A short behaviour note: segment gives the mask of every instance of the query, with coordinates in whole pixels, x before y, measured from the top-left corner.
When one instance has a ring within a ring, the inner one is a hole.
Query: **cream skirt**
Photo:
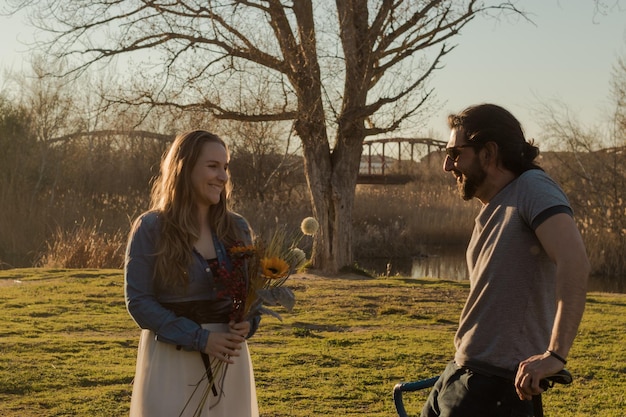
[[[179,350],[173,345],[156,341],[154,332],[142,329],[138,350],[136,370],[130,408],[130,417],[259,417],[253,369],[247,344],[243,342],[239,357],[233,357],[235,363],[228,365],[215,359],[211,360],[215,390],[217,395],[210,389],[204,363],[199,352]],[[204,324],[203,327],[213,331],[228,331],[228,324]],[[203,396],[207,400],[202,404]]]

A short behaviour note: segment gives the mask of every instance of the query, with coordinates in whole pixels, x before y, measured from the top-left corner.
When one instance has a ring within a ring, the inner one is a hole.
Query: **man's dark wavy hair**
[[[448,124],[451,129],[462,129],[468,142],[483,145],[489,142],[494,142],[498,145],[502,166],[517,175],[531,169],[542,169],[534,161],[539,154],[539,149],[532,140],[527,141],[520,123],[511,113],[502,107],[492,104],[480,104],[467,108],[458,114],[452,114],[448,116]]]

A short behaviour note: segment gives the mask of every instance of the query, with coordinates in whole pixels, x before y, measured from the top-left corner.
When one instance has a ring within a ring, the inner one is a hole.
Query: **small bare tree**
[[[73,74],[116,57],[135,54],[128,71],[134,70],[124,94],[109,98],[148,107],[167,106],[212,112],[217,118],[245,121],[290,121],[302,142],[305,170],[313,211],[320,224],[313,251],[313,265],[329,273],[352,263],[352,211],[362,145],[365,138],[394,131],[426,110],[432,93],[425,85],[453,47],[449,43],[476,15],[507,12],[520,14],[511,1],[495,2],[472,0],[382,0],[374,1],[352,0],[321,1],[309,0],[146,0],[8,0],[13,7],[29,7],[38,25],[56,35],[46,49],[75,66],[68,73]],[[259,97],[255,85],[266,82],[272,89],[267,96]]]
[[[626,145],[626,55],[618,60],[614,68],[613,75],[611,83],[612,95],[615,104],[614,123],[614,135],[618,144]]]
[[[544,109],[544,126],[550,142],[556,151],[548,153],[544,156],[544,164],[557,181],[563,186],[574,208],[595,272],[599,274],[619,277],[624,275],[626,268],[626,260],[623,255],[626,247],[626,168],[623,163],[626,152],[626,67],[624,59],[619,59],[613,72],[611,93],[614,104],[614,110],[607,129],[587,128],[579,123],[574,115],[569,114],[566,106],[546,105]]]

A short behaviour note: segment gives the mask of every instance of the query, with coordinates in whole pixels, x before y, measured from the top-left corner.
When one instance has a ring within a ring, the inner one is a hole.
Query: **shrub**
[[[58,227],[46,245],[47,249],[39,261],[39,266],[61,268],[119,268],[123,267],[126,236],[121,230],[111,234],[100,232],[98,226],[90,226],[83,224],[77,226],[72,230],[64,230]]]

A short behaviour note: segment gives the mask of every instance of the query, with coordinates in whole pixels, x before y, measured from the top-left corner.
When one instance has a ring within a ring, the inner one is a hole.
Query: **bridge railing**
[[[427,155],[436,150],[442,151],[448,143],[430,138],[388,138],[382,139],[371,140],[363,142],[363,149],[359,174],[358,183],[364,184],[403,183],[409,182],[412,178],[410,174],[405,173],[389,172],[393,165],[397,167],[410,162],[417,163],[419,159]]]

